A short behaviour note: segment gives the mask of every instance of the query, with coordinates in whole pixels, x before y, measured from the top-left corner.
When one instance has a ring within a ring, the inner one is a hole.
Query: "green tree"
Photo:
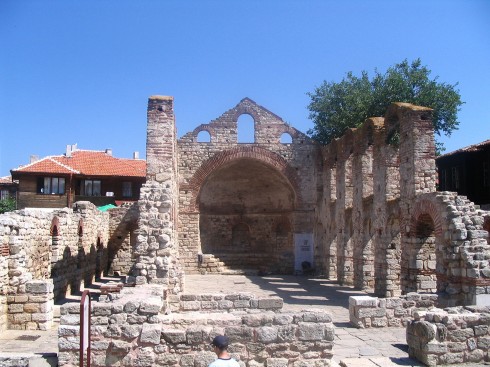
[[[459,92],[456,88],[458,84],[451,85],[446,83],[438,82],[438,77],[430,78],[431,71],[417,59],[410,63],[406,60],[391,67],[383,74],[376,69],[374,77],[370,79],[366,71],[362,71],[360,76],[355,76],[352,72],[348,72],[345,78],[339,83],[325,81],[311,93],[306,93],[311,99],[308,108],[310,112],[309,117],[314,121],[314,127],[307,132],[311,137],[323,144],[327,144],[334,139],[342,136],[347,129],[361,125],[367,117],[384,116],[388,106],[393,102],[406,102],[432,108],[434,130],[439,136],[443,133],[448,137],[458,126],[457,114],[462,103]],[[443,149],[442,144],[438,143],[439,149]]]
[[[0,201],[0,214],[7,212],[12,211],[16,209],[16,202],[14,198],[9,198],[1,200]]]

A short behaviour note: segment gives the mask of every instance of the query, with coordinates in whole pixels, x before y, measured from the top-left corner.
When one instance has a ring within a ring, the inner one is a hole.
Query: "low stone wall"
[[[54,303],[53,298],[53,285],[52,280],[39,280],[37,281],[27,281],[25,289],[25,293],[21,293],[7,296],[8,312],[8,328],[12,330],[50,330],[53,320],[53,309]]]
[[[380,327],[398,327],[407,326],[410,321],[414,319],[413,315],[414,311],[420,311],[432,309],[436,306],[438,297],[434,294],[426,294],[411,293],[399,297],[381,298],[366,296],[353,296],[349,297],[349,317],[351,324],[359,328]]]
[[[179,309],[180,312],[192,311],[207,312],[230,312],[244,310],[276,311],[281,310],[283,306],[283,302],[282,298],[276,297],[270,297],[256,298],[255,294],[243,292],[241,293],[225,294],[221,293],[215,294],[202,294],[198,295],[190,294],[183,294],[180,296]]]
[[[239,361],[241,366],[304,367],[317,367],[330,366],[334,336],[334,328],[330,315],[321,311],[281,312],[277,307],[277,299],[256,299],[256,305],[253,296],[246,300],[257,308],[242,308],[236,303],[236,311],[203,312],[198,311],[164,314],[164,299],[162,289],[152,288],[150,294],[141,293],[145,286],[122,290],[120,297],[115,298],[110,302],[94,302],[92,308],[92,356],[91,365],[95,367],[108,365],[127,366],[186,366],[205,367],[216,358],[209,345],[215,335],[224,334],[230,337],[229,353]],[[59,331],[59,366],[77,366],[79,347],[79,304],[67,304],[61,307],[61,317]],[[201,306],[207,301],[203,299],[187,301],[191,296],[185,295],[182,302],[200,302]],[[221,301],[240,302],[240,296],[232,300],[225,294]]]
[[[427,312],[424,316],[424,320],[417,318],[407,326],[407,341],[409,348],[409,356],[417,359],[429,366],[433,366],[450,364],[490,362],[490,307],[465,306],[467,307],[448,308],[444,310],[438,309],[432,312]]]

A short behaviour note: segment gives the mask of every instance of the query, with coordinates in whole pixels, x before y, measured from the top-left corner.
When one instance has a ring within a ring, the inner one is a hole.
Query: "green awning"
[[[116,205],[112,204],[108,204],[103,206],[97,207],[100,211],[104,212],[110,209],[118,207]]]

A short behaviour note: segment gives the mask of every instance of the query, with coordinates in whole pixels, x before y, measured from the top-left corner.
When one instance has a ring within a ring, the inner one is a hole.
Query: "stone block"
[[[288,367],[288,363],[289,363],[287,358],[267,358],[266,361],[266,366],[269,367]]]
[[[142,327],[142,329],[140,337],[140,341],[143,343],[153,344],[156,345],[160,343],[160,339],[161,333],[162,328],[160,324],[152,324],[144,323]]]
[[[186,334],[185,330],[171,329],[163,328],[161,333],[164,340],[168,342],[168,343],[175,344],[185,343],[186,341]]]
[[[257,337],[257,341],[266,344],[272,343],[276,342],[276,341],[278,337],[278,329],[275,327],[270,327],[266,326],[264,327],[260,327],[255,330],[256,335]]]
[[[364,307],[377,307],[378,298],[374,297],[366,296],[350,296],[349,299],[349,306]]]
[[[138,324],[132,324],[134,325],[127,324],[125,324],[121,326],[121,335],[125,338],[129,339],[133,339],[139,336],[142,329],[142,325]]]
[[[357,313],[357,317],[360,318],[383,317],[386,316],[386,309],[382,308],[359,308]]]
[[[138,312],[141,314],[158,314],[163,304],[162,303],[161,299],[158,297],[150,297],[145,300],[141,302]]]
[[[52,293],[54,288],[54,286],[52,282],[40,280],[33,280],[26,283],[26,292],[29,293],[35,293],[33,294],[42,293]]]
[[[277,298],[273,297],[269,297],[271,298],[259,298],[258,301],[258,308],[261,309],[281,309],[283,306],[283,299],[278,297]]]
[[[325,334],[325,325],[318,323],[310,323],[300,322],[298,325],[298,339],[304,341],[317,341],[324,340]]]
[[[200,310],[201,306],[201,302],[197,301],[193,300],[195,301],[183,301],[179,304],[182,306],[180,306],[183,311],[195,311]]]

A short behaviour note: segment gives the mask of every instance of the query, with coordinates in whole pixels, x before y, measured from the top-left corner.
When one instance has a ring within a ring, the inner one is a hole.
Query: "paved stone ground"
[[[310,278],[302,276],[265,276],[221,275],[187,275],[185,281],[186,293],[247,292],[252,292],[258,295],[276,295],[284,299],[284,310],[297,310],[316,308],[324,310],[331,314],[336,330],[336,336],[333,351],[333,358],[334,366],[350,367],[424,366],[418,362],[408,357],[404,328],[382,328],[358,329],[349,325],[348,297],[354,295],[366,295],[366,293],[347,287],[340,286],[333,281],[320,278]],[[50,331],[18,331],[8,330],[0,335],[0,367],[2,366],[2,358],[17,356],[32,356],[50,361],[52,355],[57,353],[57,321]],[[475,367],[483,364],[464,364],[455,366]],[[98,287],[101,283],[95,283],[93,289],[94,293],[98,293]],[[66,302],[79,300],[78,296],[71,296]],[[55,316],[59,314],[59,305],[55,305]],[[107,277],[104,281],[114,280]],[[42,364],[47,366],[56,364]]]

